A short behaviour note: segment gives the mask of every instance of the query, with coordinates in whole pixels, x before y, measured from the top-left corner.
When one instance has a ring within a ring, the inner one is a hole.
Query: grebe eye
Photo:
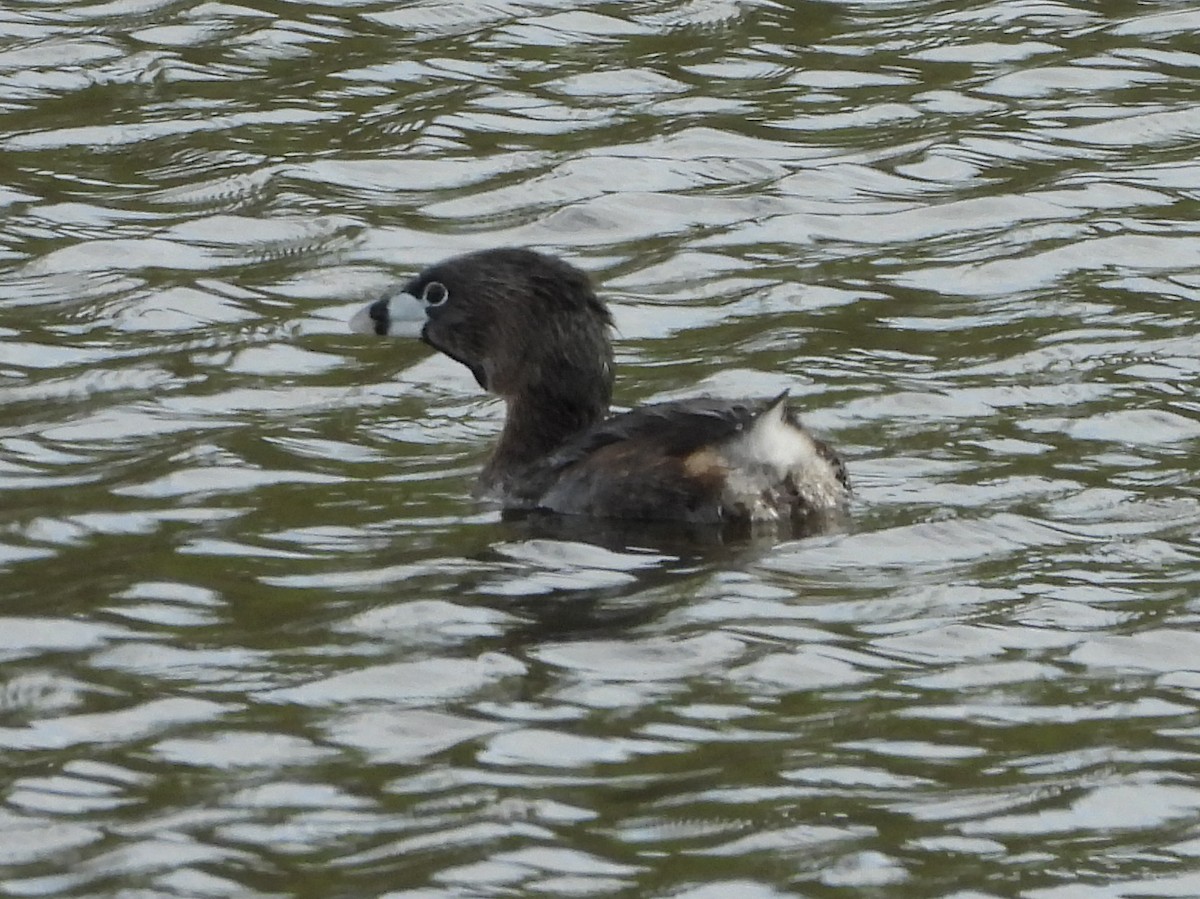
[[[430,281],[424,288],[421,299],[425,303],[427,307],[435,307],[443,305],[449,299],[449,293],[444,284],[434,281]]]

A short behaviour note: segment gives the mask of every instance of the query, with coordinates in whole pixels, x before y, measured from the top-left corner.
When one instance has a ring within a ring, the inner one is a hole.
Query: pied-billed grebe
[[[847,501],[849,490],[845,468],[833,449],[804,430],[786,404],[786,393],[766,401],[735,401],[705,398],[656,404],[608,417],[613,379],[613,358],[609,335],[612,318],[583,272],[562,260],[526,249],[504,248],[459,255],[431,266],[404,285],[358,312],[350,328],[365,334],[419,336],[428,345],[468,367],[481,387],[503,398],[507,406],[504,429],[479,481],[483,493],[499,500],[506,509],[533,510],[607,518],[745,524],[776,522],[807,533],[835,517]]]

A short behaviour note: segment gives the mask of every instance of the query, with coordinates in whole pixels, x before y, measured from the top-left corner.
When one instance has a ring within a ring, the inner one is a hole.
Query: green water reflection
[[[1198,895],[1196,558],[1200,351],[1194,36],[1200,17],[1187,3],[594,3],[115,3],[0,9],[0,478],[0,893],[17,896],[1025,896]],[[350,311],[397,278],[451,252],[500,244],[530,245],[564,255],[592,272],[616,317],[619,404],[706,394],[767,396],[789,388],[809,425],[846,452],[858,495],[851,529],[813,540],[724,544],[505,520],[469,495],[503,412],[458,365],[411,345],[365,342],[345,332]]]

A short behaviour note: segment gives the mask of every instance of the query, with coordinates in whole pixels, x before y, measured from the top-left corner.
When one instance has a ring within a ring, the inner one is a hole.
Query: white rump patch
[[[836,508],[844,502],[847,491],[838,479],[835,465],[820,453],[811,435],[793,423],[786,412],[786,395],[782,395],[755,419],[749,429],[726,444],[724,450],[729,462],[729,474],[726,486],[727,500],[748,506],[755,520],[778,520],[781,511],[770,499],[789,476],[799,494],[816,508]]]
[[[814,465],[828,466],[828,462],[820,456],[809,434],[793,425],[786,415],[785,397],[782,397],[756,418],[747,434],[741,438],[742,450],[752,463],[770,468],[782,477],[789,471]]]

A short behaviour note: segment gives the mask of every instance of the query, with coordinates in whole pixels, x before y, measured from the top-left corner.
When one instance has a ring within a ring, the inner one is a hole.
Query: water
[[[0,9],[0,760],[0,892],[7,896],[126,897],[851,896],[1062,899],[1200,895],[1200,640],[1197,628],[1200,321],[1195,7],[1181,0],[774,3],[256,3],[63,0]],[[640,539],[599,527],[537,530],[474,505],[468,492],[502,416],[462,368],[413,344],[372,342],[345,333],[351,310],[391,282],[453,251],[510,243],[557,251],[591,271],[615,310],[620,404],[711,393],[766,396],[788,387],[811,426],[845,452],[858,495],[849,532],[802,541],[705,546],[679,534]]]

